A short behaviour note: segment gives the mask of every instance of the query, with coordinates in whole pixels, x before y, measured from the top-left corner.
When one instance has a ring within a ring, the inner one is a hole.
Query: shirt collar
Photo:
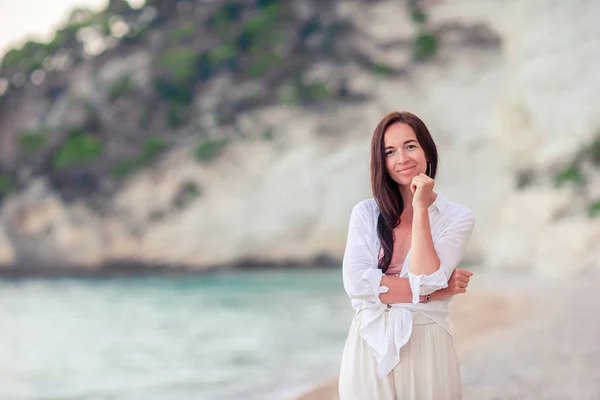
[[[437,195],[435,201],[429,206],[428,210],[431,211],[435,209],[437,209],[440,213],[444,212],[445,208],[449,205],[449,200],[444,196],[441,193],[437,192]]]

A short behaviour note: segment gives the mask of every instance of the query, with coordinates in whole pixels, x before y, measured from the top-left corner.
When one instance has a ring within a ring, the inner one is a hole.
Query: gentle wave
[[[336,372],[352,312],[342,286],[340,271],[315,269],[306,271],[237,272],[205,277],[37,280],[0,282],[0,398],[9,400],[34,399],[265,399],[287,398]]]

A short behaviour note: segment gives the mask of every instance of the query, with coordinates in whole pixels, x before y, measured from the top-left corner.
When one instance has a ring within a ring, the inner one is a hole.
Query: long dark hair
[[[373,195],[380,211],[377,224],[377,231],[383,250],[383,255],[377,266],[385,273],[390,264],[393,253],[393,230],[400,222],[400,216],[405,206],[397,184],[390,176],[387,171],[385,157],[384,135],[389,126],[396,123],[404,123],[410,126],[416,134],[417,140],[423,149],[427,160],[429,163],[428,174],[431,178],[435,178],[438,164],[438,155],[436,146],[429,131],[423,121],[412,113],[404,112],[392,112],[388,114],[379,122],[374,131],[371,143],[371,183]]]

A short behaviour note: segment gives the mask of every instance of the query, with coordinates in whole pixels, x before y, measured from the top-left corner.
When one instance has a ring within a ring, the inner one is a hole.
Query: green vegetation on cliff
[[[16,132],[6,134],[16,138],[14,164],[0,166],[0,172],[18,186],[25,184],[18,172],[26,164],[33,175],[47,175],[60,192],[69,192],[67,197],[89,196],[101,181],[110,180],[116,184],[158,161],[166,149],[191,144],[190,157],[202,163],[212,162],[230,143],[240,139],[274,140],[273,127],[260,125],[255,132],[241,132],[238,119],[248,112],[268,106],[307,107],[317,111],[344,102],[366,101],[370,94],[353,92],[348,84],[350,77],[344,67],[351,65],[385,79],[403,74],[412,64],[393,66],[362,51],[354,43],[360,40],[372,40],[348,20],[335,14],[335,0],[284,1],[266,0],[198,2],[178,0],[147,0],[143,7],[134,10],[125,0],[110,0],[104,10],[97,12],[76,8],[48,43],[30,41],[6,53],[0,63],[0,98],[0,121],[9,118],[28,90],[39,111],[31,116],[38,125],[33,128],[29,117],[27,128],[18,126]],[[422,62],[435,56],[439,44],[419,1],[407,2],[418,32],[411,47],[415,61]],[[314,73],[321,67],[337,72],[328,74]]]

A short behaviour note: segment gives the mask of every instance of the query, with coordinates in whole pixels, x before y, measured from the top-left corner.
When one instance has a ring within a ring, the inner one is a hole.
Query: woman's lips
[[[402,173],[412,172],[412,171],[415,167],[416,166],[411,166],[413,167],[406,168],[399,171],[397,172]]]

